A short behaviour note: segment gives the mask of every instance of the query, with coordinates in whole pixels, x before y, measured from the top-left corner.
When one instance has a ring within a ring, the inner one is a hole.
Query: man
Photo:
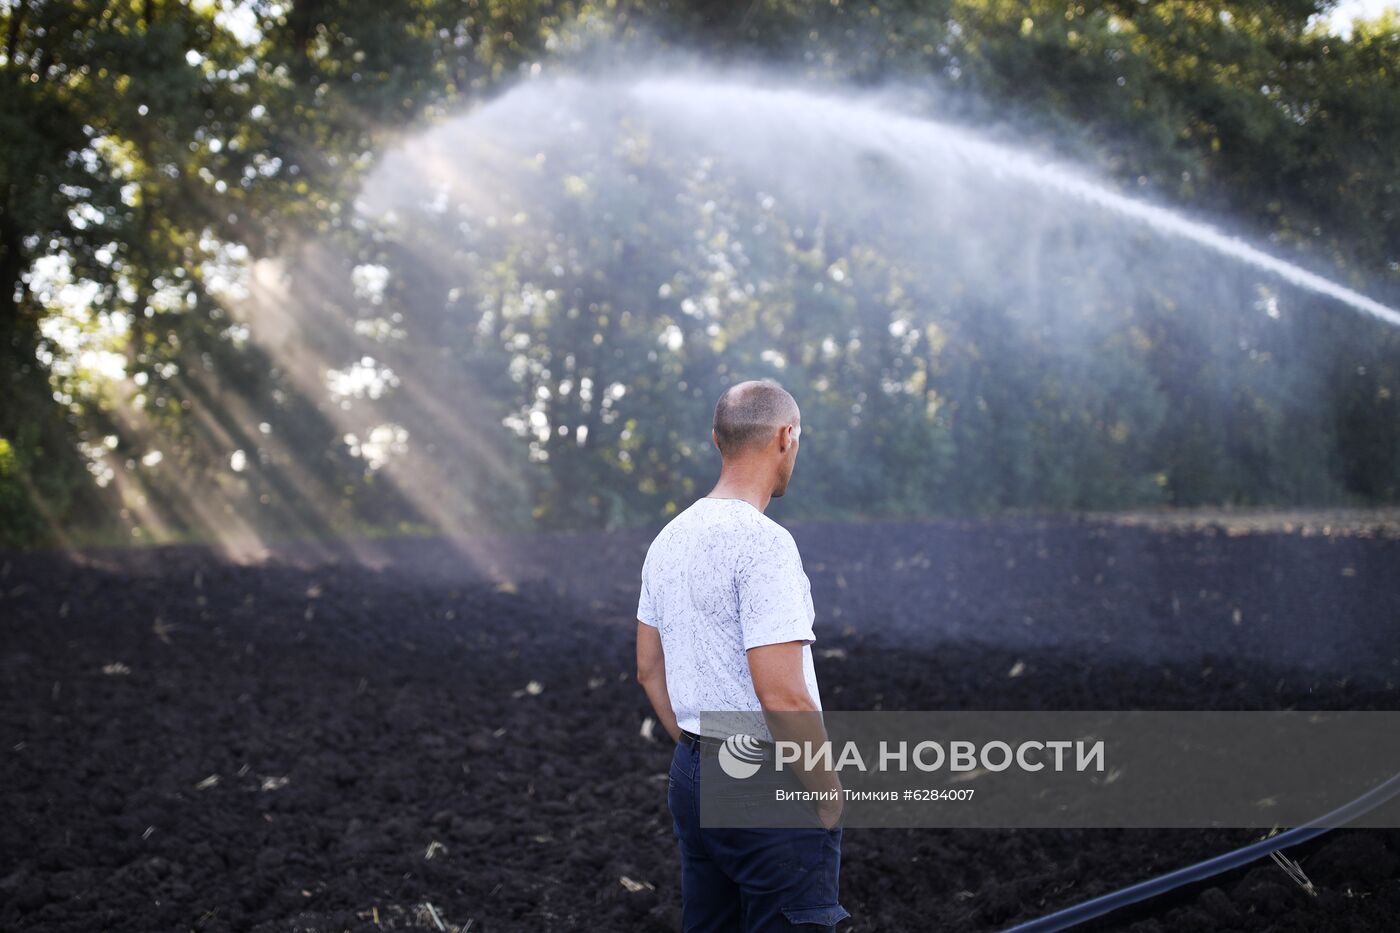
[[[821,707],[811,652],[814,613],[808,580],[792,535],[764,514],[771,498],[784,496],[792,475],[799,446],[800,412],[793,397],[772,381],[750,381],[733,386],[718,399],[711,436],[722,457],[722,470],[716,486],[673,519],[650,545],[643,568],[637,631],[637,675],[663,727],[678,743],[672,760],[668,801],[681,854],[683,919],[685,933],[740,930],[750,933],[831,928],[848,915],[837,898],[841,833],[839,784],[829,772],[801,778],[810,787],[835,788],[835,798],[817,804],[818,825],[800,828],[701,828],[699,817],[701,749],[726,737],[700,735],[700,711],[760,711],[777,736],[780,722],[788,723],[780,739],[805,739]]]

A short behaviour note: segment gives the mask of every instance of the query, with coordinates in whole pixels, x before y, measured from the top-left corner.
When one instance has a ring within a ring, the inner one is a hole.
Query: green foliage
[[[367,228],[353,207],[364,172],[399,135],[494,94],[537,60],[587,60],[594,37],[639,56],[660,44],[779,64],[816,82],[876,83],[888,78],[943,89],[930,106],[995,130],[1011,125],[1106,171],[1140,193],[1236,220],[1300,262],[1368,289],[1399,286],[1400,20],[1390,14],[1341,39],[1310,25],[1317,2],[910,2],[598,3],[533,0],[251,0],[229,8],[167,0],[13,0],[0,6],[0,379],[0,544],[44,542],[103,523],[139,527],[146,536],[334,535],[397,527],[573,527],[654,521],[703,491],[717,464],[705,441],[712,399],[734,378],[771,374],[796,389],[804,405],[803,501],[782,508],[818,517],[1167,504],[1393,502],[1400,496],[1400,341],[1368,321],[1317,303],[1283,321],[1235,314],[1241,283],[1222,281],[1220,298],[1186,316],[1169,284],[1133,308],[1095,291],[1090,273],[1046,283],[1079,341],[1062,341],[1027,293],[970,294],[956,262],[915,268],[891,238],[854,238],[820,219],[765,208],[761,194],[672,152],[632,152],[571,169],[573,196],[543,188],[527,227],[507,237],[427,217],[412,235]],[[405,375],[405,387],[382,398],[327,398],[326,371],[362,359],[365,333],[377,333],[372,368]],[[293,273],[285,295],[248,278],[249,265],[276,257]],[[691,179],[686,196],[659,210],[642,193],[656,179]],[[386,292],[367,298],[348,285],[357,266],[387,269]]]

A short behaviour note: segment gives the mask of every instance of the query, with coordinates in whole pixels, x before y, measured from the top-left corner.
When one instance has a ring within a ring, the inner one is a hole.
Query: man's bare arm
[[[636,639],[637,680],[646,693],[659,722],[674,741],[680,741],[680,730],[669,699],[666,679],[663,647],[658,629],[639,620]]]
[[[803,641],[793,641],[751,648],[747,653],[752,681],[770,731],[775,740],[797,743],[800,748],[816,750],[828,739],[818,708],[807,690],[803,667]],[[822,800],[817,807],[818,814],[828,829],[838,821],[842,809],[840,781],[834,771],[820,766],[811,770],[796,768],[799,779],[809,791],[836,792],[835,800]],[[801,766],[804,756],[797,761]]]

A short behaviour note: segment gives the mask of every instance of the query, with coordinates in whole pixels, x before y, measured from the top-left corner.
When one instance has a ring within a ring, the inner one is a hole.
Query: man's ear
[[[712,428],[711,436],[712,442],[716,450],[720,450],[720,447],[717,436],[717,434]]]

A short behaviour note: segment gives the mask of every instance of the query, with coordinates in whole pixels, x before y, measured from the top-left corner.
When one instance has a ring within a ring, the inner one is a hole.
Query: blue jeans
[[[682,877],[683,928],[686,933],[809,931],[828,930],[850,915],[837,901],[842,827],[826,830],[818,825],[810,828],[701,828],[699,817],[701,753],[682,742],[676,747],[669,773],[668,802],[681,855]]]

